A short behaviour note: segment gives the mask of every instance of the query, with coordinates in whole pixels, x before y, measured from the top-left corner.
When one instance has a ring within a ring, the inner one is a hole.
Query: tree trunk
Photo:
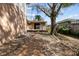
[[[54,34],[54,30],[56,23],[56,14],[57,12],[55,10],[57,4],[56,3],[52,4],[53,8],[52,6],[51,16],[50,18],[51,20],[51,29],[50,33],[51,35]]]
[[[51,29],[50,33],[51,35],[54,34],[54,29],[56,24],[56,20],[55,22],[56,18],[55,17],[51,17]]]

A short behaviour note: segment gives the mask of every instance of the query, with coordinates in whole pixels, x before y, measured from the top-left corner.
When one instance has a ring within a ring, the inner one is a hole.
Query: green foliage
[[[40,30],[38,29],[36,29],[36,32],[40,32]]]
[[[66,34],[70,34],[71,33],[69,29],[67,28],[61,28],[59,31],[59,33]]]
[[[63,3],[62,6],[62,8],[66,8],[71,6],[75,4],[76,3]]]
[[[41,20],[41,16],[40,15],[36,15],[35,18],[36,20],[40,21]]]
[[[75,32],[71,32],[73,33],[71,34],[79,37],[79,31]]]
[[[61,28],[58,32],[62,34],[75,36],[75,37],[79,37],[79,31],[75,32],[71,32],[71,30],[67,28]]]

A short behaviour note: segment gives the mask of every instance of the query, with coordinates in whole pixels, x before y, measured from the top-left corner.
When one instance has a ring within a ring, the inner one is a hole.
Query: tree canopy
[[[35,20],[41,21],[39,20],[41,20],[41,16],[39,15],[35,15]]]

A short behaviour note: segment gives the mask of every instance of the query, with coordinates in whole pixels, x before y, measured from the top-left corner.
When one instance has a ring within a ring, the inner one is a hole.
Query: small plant
[[[36,32],[40,32],[40,30],[38,29],[36,29]]]

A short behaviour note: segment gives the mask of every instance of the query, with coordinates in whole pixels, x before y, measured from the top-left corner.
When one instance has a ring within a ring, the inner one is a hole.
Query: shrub
[[[75,32],[72,32],[72,35],[79,36],[79,31]]]
[[[64,34],[71,34],[70,29],[66,28],[62,28],[57,32]]]
[[[62,34],[71,35],[76,36],[74,37],[79,37],[79,31],[75,32],[72,32],[70,29],[66,28],[61,28],[58,32]]]
[[[36,29],[36,32],[40,32],[40,30],[38,29]]]

